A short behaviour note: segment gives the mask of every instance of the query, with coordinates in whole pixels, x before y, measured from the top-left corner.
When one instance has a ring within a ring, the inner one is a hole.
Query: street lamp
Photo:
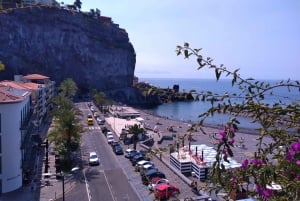
[[[65,175],[62,170],[60,173],[56,174],[46,173],[42,175],[45,176],[60,176],[62,179],[62,194],[63,198],[62,196],[63,201],[65,201],[65,186],[64,181],[65,179]],[[71,172],[74,172],[80,169],[79,167],[75,167],[71,169]]]

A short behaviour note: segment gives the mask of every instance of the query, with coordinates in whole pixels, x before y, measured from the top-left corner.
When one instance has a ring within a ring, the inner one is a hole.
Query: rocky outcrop
[[[37,73],[45,75],[58,83],[67,78],[72,78],[77,84],[81,91],[87,91],[91,89],[97,89],[101,91],[120,90],[125,87],[127,91],[132,85],[136,60],[135,50],[129,40],[128,35],[124,29],[121,29],[108,18],[95,17],[85,13],[67,10],[56,7],[37,6],[33,7],[11,9],[0,12],[0,59],[5,65],[5,71],[0,72],[0,79],[13,79],[13,75],[18,74],[24,74]]]

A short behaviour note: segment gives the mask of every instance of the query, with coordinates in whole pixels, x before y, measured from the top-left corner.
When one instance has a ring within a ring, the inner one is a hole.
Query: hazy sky
[[[188,42],[194,48],[203,48],[202,54],[213,58],[216,65],[224,64],[229,69],[241,68],[240,73],[244,78],[251,77],[258,79],[293,79],[300,80],[300,0],[189,0],[185,1],[179,0],[82,0],[82,10],[88,11],[92,8],[97,8],[101,10],[101,15],[112,17],[113,22],[126,29],[136,52],[136,61],[135,75],[142,78],[153,77],[190,78],[214,78],[214,73],[210,70],[197,70],[197,65],[194,58],[187,60],[177,56],[175,52],[176,46]],[[75,2],[67,0],[65,4]]]

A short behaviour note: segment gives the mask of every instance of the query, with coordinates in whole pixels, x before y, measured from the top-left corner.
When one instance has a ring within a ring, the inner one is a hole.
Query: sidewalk
[[[53,201],[57,199],[62,198],[63,193],[62,190],[62,179],[57,180],[55,174],[56,174],[55,161],[55,155],[51,153],[51,148],[49,148],[48,158],[49,166],[48,173],[53,175],[47,179],[44,178],[43,174],[45,171],[45,164],[46,150],[44,147],[40,147],[33,150],[34,151],[30,160],[30,170],[33,174],[31,176],[34,182],[29,183],[31,184],[24,185],[20,188],[14,191],[4,194],[0,194],[0,201]],[[76,184],[80,177],[78,177],[77,173],[70,175],[66,175],[64,183],[65,193],[69,192]],[[38,133],[41,139],[45,139],[48,133],[50,126],[50,121],[46,120],[40,130],[33,134]]]

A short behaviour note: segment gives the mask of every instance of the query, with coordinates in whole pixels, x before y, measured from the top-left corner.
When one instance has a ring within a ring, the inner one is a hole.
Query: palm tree
[[[136,147],[138,140],[138,135],[143,133],[145,132],[144,128],[143,128],[139,125],[137,124],[133,124],[135,125],[129,126],[129,134],[130,132],[133,136],[133,149],[136,149]]]
[[[103,112],[103,107],[106,102],[106,96],[104,92],[98,92],[94,93],[93,97],[96,104],[96,105],[100,107],[101,112]]]
[[[78,143],[80,140],[80,134],[83,130],[82,126],[80,125],[78,117],[82,114],[79,109],[75,107],[73,103],[69,97],[71,93],[68,87],[64,88],[62,86],[71,86],[68,80],[66,85],[60,85],[63,90],[53,99],[53,103],[55,107],[52,113],[54,117],[54,129],[49,133],[48,137],[49,141],[54,142],[56,147],[60,154],[64,155],[65,163],[66,161],[67,168],[69,168],[71,164],[71,158],[72,146],[74,142]]]
[[[76,93],[78,88],[76,84],[71,78],[68,78],[63,81],[62,82],[58,88],[59,92],[60,93],[61,93],[68,98],[72,98]]]
[[[5,69],[5,65],[0,61],[0,71],[4,70]]]
[[[78,7],[79,12],[80,11],[82,3],[80,0],[75,0],[74,5],[77,9]]]

